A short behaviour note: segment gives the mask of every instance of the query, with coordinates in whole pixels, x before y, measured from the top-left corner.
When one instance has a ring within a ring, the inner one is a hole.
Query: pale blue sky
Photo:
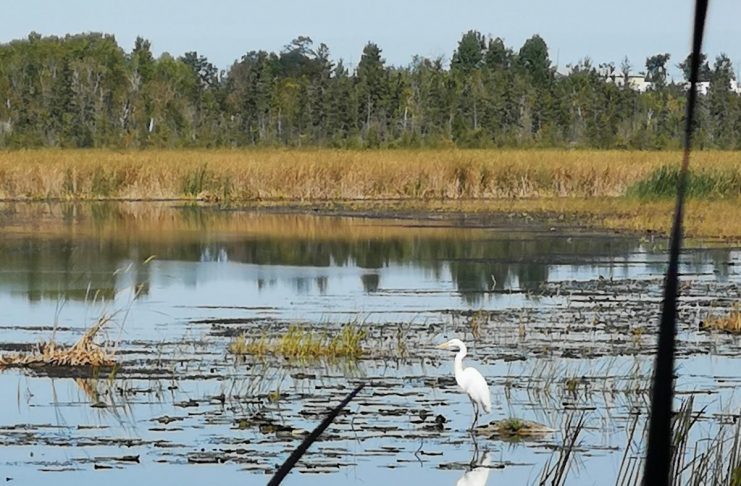
[[[648,55],[663,52],[672,53],[672,66],[685,57],[689,49],[693,0],[447,0],[368,0],[361,2],[349,0],[263,0],[259,1],[215,0],[208,2],[189,0],[3,0],[0,18],[0,42],[25,37],[31,30],[46,35],[90,31],[113,33],[121,45],[129,52],[137,35],[150,39],[156,54],[166,51],[176,56],[195,49],[223,69],[249,50],[278,50],[298,35],[308,35],[316,42],[328,43],[333,59],[343,58],[352,66],[358,61],[363,46],[369,39],[379,44],[390,64],[407,65],[414,54],[449,58],[463,32],[472,29],[504,38],[507,45],[517,48],[532,34],[539,33],[549,45],[552,59],[564,66],[588,55],[595,63],[613,61],[617,66],[626,54],[635,67],[642,69]],[[726,52],[737,68],[741,59],[741,0],[711,0],[705,49],[712,59],[720,52]]]

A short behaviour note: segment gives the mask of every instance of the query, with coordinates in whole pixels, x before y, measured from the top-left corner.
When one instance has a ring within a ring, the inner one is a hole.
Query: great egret
[[[479,371],[472,367],[468,367],[464,368],[462,362],[467,353],[466,345],[460,339],[453,339],[438,346],[438,349],[449,349],[454,351],[458,350],[454,360],[454,372],[456,381],[458,385],[468,396],[472,404],[474,411],[474,419],[470,429],[472,433],[478,420],[480,408],[483,408],[486,413],[491,413],[491,401],[489,388],[484,378]]]

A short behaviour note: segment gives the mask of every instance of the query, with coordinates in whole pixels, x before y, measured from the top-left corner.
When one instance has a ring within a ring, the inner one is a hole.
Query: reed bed
[[[741,485],[741,421],[735,418],[735,423],[722,423],[714,435],[706,437],[693,431],[705,416],[705,409],[694,410],[694,397],[691,396],[682,402],[672,419],[672,456],[670,478],[672,485],[690,485],[737,486]],[[615,484],[629,486],[645,484],[642,477],[644,463],[648,421],[643,421],[644,430],[639,433],[638,417],[635,417],[628,435],[628,442]]]
[[[724,315],[709,315],[701,324],[700,329],[724,332],[734,334],[741,334],[741,305],[737,303],[729,313]]]
[[[691,169],[688,174],[686,197],[691,198],[738,198],[741,194],[741,172],[737,167],[719,168],[707,168],[701,167],[696,169]],[[666,165],[655,170],[644,178],[638,181],[627,189],[627,195],[644,199],[663,198],[672,199],[676,197],[678,183],[680,175],[680,171],[677,165]]]
[[[311,208],[323,211],[364,212],[394,216],[401,212],[503,213],[576,219],[589,225],[611,229],[668,234],[673,208],[672,195],[680,152],[528,150],[396,150],[374,151],[329,150],[167,150],[163,151],[49,150],[0,151],[0,200],[40,201],[141,200],[217,201],[231,206]],[[741,240],[741,152],[705,152],[693,153],[690,193],[685,228],[687,237]],[[145,219],[139,219],[134,208],[125,209],[132,217],[115,222],[136,232]],[[182,225],[183,219],[168,221],[164,215],[157,224]],[[186,223],[192,227],[201,224],[196,220]],[[323,229],[316,238],[327,238]]]
[[[317,329],[295,324],[290,326],[282,335],[272,338],[265,336],[257,338],[251,338],[244,335],[238,336],[231,341],[227,348],[228,352],[235,355],[251,355],[262,357],[269,355],[275,355],[290,359],[298,360],[327,358],[331,359],[340,358],[359,358],[363,353],[362,344],[367,335],[365,329],[355,323],[349,323],[342,326],[336,334],[332,335],[325,329]]]
[[[45,149],[0,152],[0,199],[132,199],[136,200],[189,199],[241,201],[280,200],[365,200],[578,197],[611,197],[624,195],[629,188],[650,177],[663,167],[677,165],[682,155],[674,151],[504,150],[395,150],[373,151],[316,149],[312,150],[157,150],[135,151]],[[708,152],[693,153],[693,165],[709,172],[741,174],[741,152]]]
[[[6,356],[0,355],[0,368],[5,367],[107,367],[115,365],[114,353],[95,342],[95,337],[110,320],[106,317],[102,317],[90,328],[84,334],[75,344],[69,347],[60,346],[52,340],[41,344],[36,350],[27,354],[20,353]]]

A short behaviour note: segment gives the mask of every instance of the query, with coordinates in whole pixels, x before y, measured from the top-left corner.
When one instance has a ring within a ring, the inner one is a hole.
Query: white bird
[[[462,362],[467,353],[466,345],[460,339],[453,339],[438,346],[438,349],[449,349],[454,351],[458,350],[454,360],[454,372],[456,381],[461,390],[467,394],[472,404],[474,411],[474,419],[470,429],[472,432],[478,420],[481,407],[487,413],[491,413],[491,406],[490,391],[485,379],[479,371],[472,367],[468,367],[464,368]]]
[[[475,464],[472,464],[472,469],[465,472],[463,476],[457,481],[456,486],[485,486],[488,480],[490,469],[490,455],[487,450],[483,455],[480,461],[476,461]]]

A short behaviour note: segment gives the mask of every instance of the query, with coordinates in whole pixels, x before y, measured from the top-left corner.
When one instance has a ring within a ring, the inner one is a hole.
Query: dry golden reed
[[[206,200],[261,206],[291,205],[392,214],[399,211],[501,213],[526,213],[539,216],[574,217],[595,227],[667,234],[674,205],[671,198],[619,197],[646,181],[653,181],[663,168],[677,165],[682,154],[670,151],[506,150],[387,150],[383,151],[258,149],[252,150],[157,150],[133,151],[44,149],[40,150],[0,151],[0,200]],[[741,240],[741,195],[731,194],[727,197],[690,199],[684,225],[688,237]],[[692,155],[692,168],[713,175],[741,174],[741,152],[700,151]],[[141,222],[125,218],[119,222],[137,232]],[[164,211],[160,225],[181,225],[183,221],[168,221]],[[322,226],[318,238],[326,237]],[[262,224],[259,231],[271,231]],[[115,233],[122,228],[108,228]]]
[[[733,334],[741,334],[741,305],[737,303],[726,315],[709,315],[701,324],[701,328],[707,330],[712,330],[730,333]]]
[[[310,150],[257,149],[251,150],[156,150],[134,151],[42,149],[0,152],[0,199],[192,199],[246,201],[273,200],[345,200],[594,197],[623,195],[629,187],[665,165],[678,165],[680,152],[666,151],[510,150],[392,150],[374,151],[318,149]],[[741,171],[741,152],[707,152],[693,154],[693,167]]]
[[[108,318],[100,318],[90,329],[89,328],[75,344],[70,347],[59,346],[53,341],[44,343],[34,352],[27,354],[18,354],[6,356],[0,355],[0,368],[12,366],[21,367],[40,367],[44,366],[67,367],[106,367],[115,365],[113,353],[97,344],[94,340],[99,331],[108,323]]]

